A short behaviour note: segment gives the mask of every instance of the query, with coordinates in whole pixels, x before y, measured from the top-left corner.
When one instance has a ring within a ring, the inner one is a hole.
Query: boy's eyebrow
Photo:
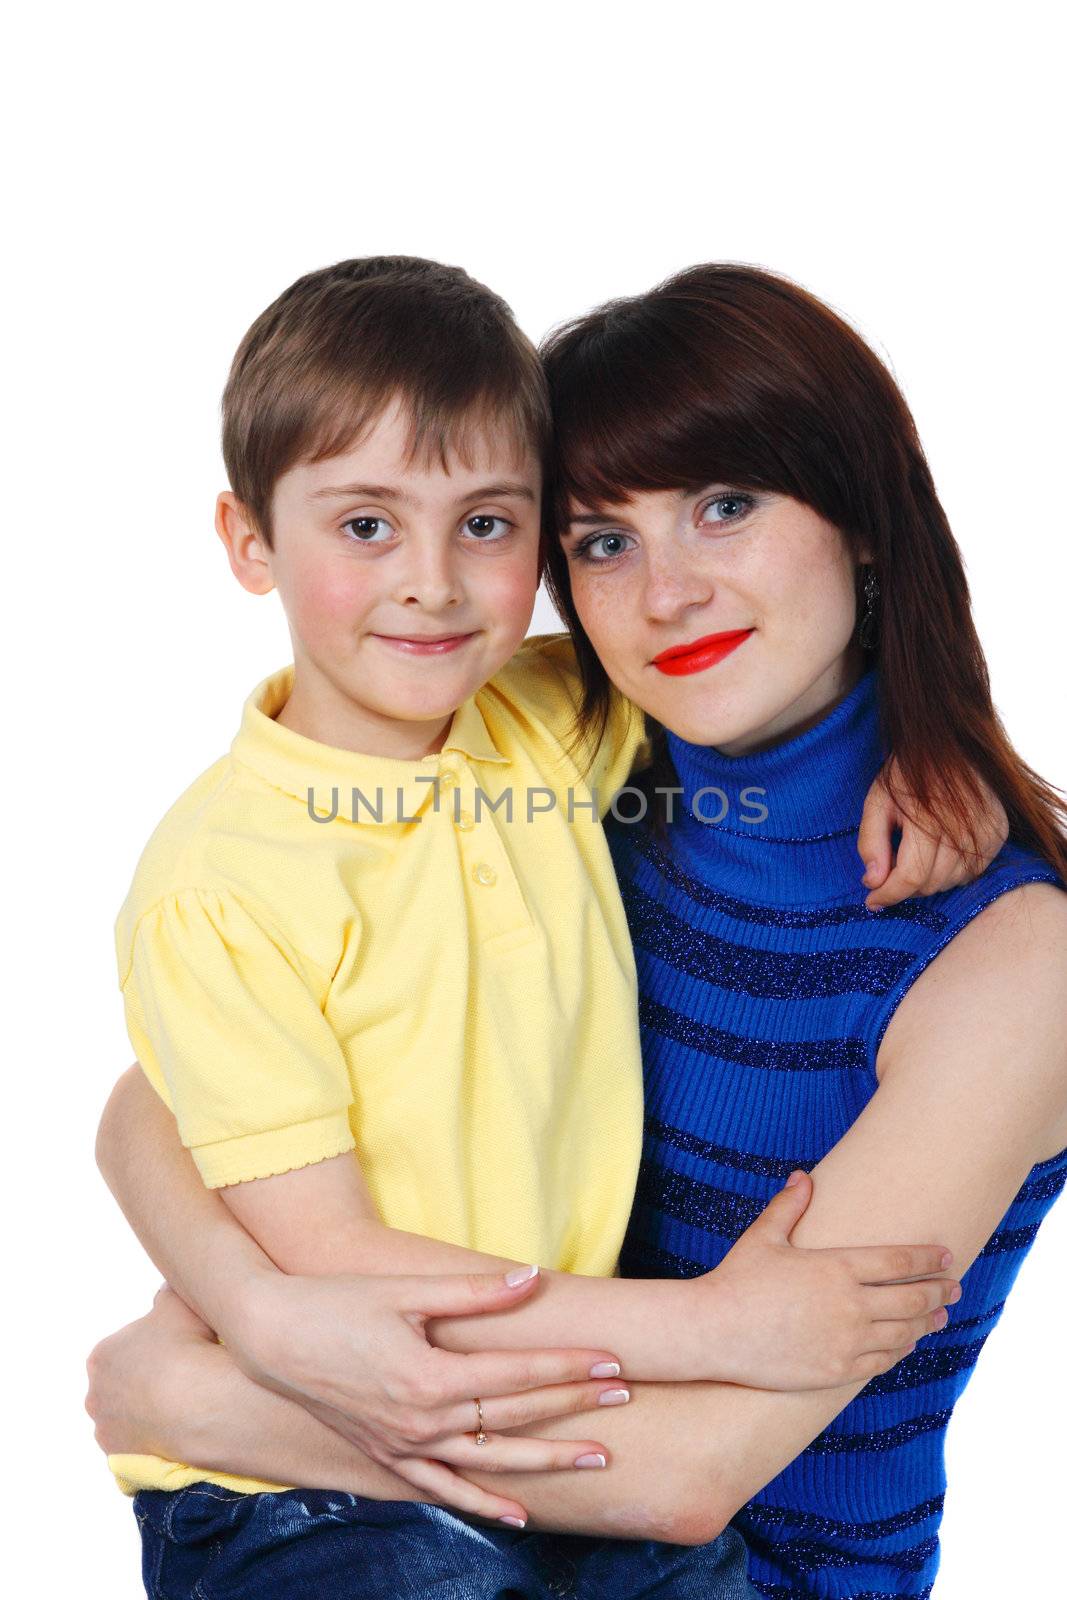
[[[363,497],[375,499],[389,498],[403,502],[410,500],[410,496],[404,490],[395,486],[376,484],[348,484],[348,485],[324,487],[310,492],[308,498],[312,500],[335,498]]]
[[[531,503],[535,502],[537,497],[534,491],[527,483],[514,481],[505,481],[478,487],[479,488],[463,498],[465,503],[486,499],[509,496],[523,499]]]
[[[411,502],[412,496],[401,488],[393,485],[369,484],[350,484],[341,486],[329,486],[311,492],[307,498],[314,500],[338,498],[343,499],[351,498],[390,499],[403,503]],[[462,503],[473,503],[479,500],[507,496],[522,498],[534,504],[537,496],[528,484],[520,482],[500,482],[479,487],[462,498]]]

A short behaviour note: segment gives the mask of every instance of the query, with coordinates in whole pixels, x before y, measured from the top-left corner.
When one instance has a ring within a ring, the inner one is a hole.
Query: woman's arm
[[[879,1052],[880,1087],[851,1129],[815,1170],[815,1195],[795,1233],[808,1245],[830,1245],[848,1238],[943,1236],[953,1250],[957,1269],[964,1272],[988,1241],[1033,1165],[1067,1147],[1067,895],[1040,883],[1016,890],[992,903],[929,965],[899,1007]],[[658,1437],[687,1463],[672,1521],[679,1543],[713,1538],[749,1499],[793,1460],[863,1387],[858,1385],[810,1394],[772,1393],[734,1386],[684,1385],[673,1429]],[[597,1496],[606,1510],[620,1468],[642,1453],[641,1428],[670,1401],[659,1385],[636,1394],[626,1414],[606,1420],[605,1435],[614,1453],[612,1472],[567,1485],[570,1516],[594,1518]],[[532,1516],[556,1518],[561,1510],[547,1479],[526,1497]],[[650,1480],[660,1471],[662,1453],[644,1454]]]
[[[888,1231],[905,1238],[940,1232],[954,1250],[957,1270],[964,1272],[992,1234],[1033,1165],[1067,1148],[1067,896],[1048,885],[1033,885],[1000,898],[963,930],[921,976],[896,1013],[879,1054],[880,1088],[856,1124],[815,1170],[816,1196],[796,1232],[807,1244],[828,1244],[844,1237],[876,1238]],[[792,1459],[840,1410],[829,1396],[783,1396],[737,1390],[721,1393],[705,1415],[715,1440],[709,1467],[719,1509],[703,1526],[713,1532]]]
[[[520,1293],[502,1291],[498,1274],[516,1263],[387,1227],[378,1219],[356,1158],[347,1154],[275,1177],[208,1192],[179,1142],[173,1117],[136,1068],[120,1080],[104,1115],[97,1149],[101,1168],[135,1232],[170,1283],[216,1328],[246,1371],[261,1379],[268,1373],[285,1388],[366,1417],[368,1396],[354,1388],[371,1366],[388,1379],[390,1341],[402,1340],[404,1361],[414,1363],[413,1389],[433,1388],[433,1368],[407,1327],[384,1326],[377,1351],[344,1347],[345,1329],[362,1330],[376,1306],[366,1275],[464,1274],[457,1297],[479,1313],[479,1332],[444,1314],[440,1286],[426,1285],[426,1297],[403,1310],[433,1322],[433,1344],[458,1352],[523,1350],[529,1366],[535,1351],[561,1345],[573,1348],[566,1365],[527,1372],[513,1361],[499,1376],[516,1387],[590,1377],[590,1367],[617,1354],[628,1378],[656,1381],[714,1379],[787,1388],[812,1388],[882,1371],[932,1325],[935,1308],[951,1297],[956,1281],[939,1277],[922,1285],[922,1309],[915,1309],[915,1287],[870,1287],[888,1279],[917,1277],[942,1270],[943,1247],[917,1246],[902,1260],[896,1248],[825,1252],[794,1249],[788,1239],[811,1194],[805,1173],[776,1197],[716,1271],[691,1281],[607,1279],[547,1271]],[[437,1354],[439,1377],[461,1383],[455,1395],[498,1394],[481,1370],[462,1375]],[[354,1365],[360,1376],[341,1387],[330,1376]],[[514,1422],[495,1408],[492,1429]],[[469,1398],[462,1416],[453,1426],[469,1426]]]
[[[311,1488],[338,1489],[388,1499],[421,1498],[416,1490],[367,1457],[297,1403],[255,1383],[242,1372],[202,1319],[168,1286],[158,1290],[150,1312],[100,1341],[88,1357],[86,1408],[95,1425],[96,1440],[120,1472],[128,1457],[155,1457],[178,1463],[209,1463],[218,1472],[272,1483],[279,1459],[301,1468],[293,1480]]]
[[[191,1464],[208,1463],[213,1471],[270,1482],[291,1483],[384,1499],[431,1499],[366,1456],[299,1405],[257,1385],[238,1369],[230,1354],[178,1296],[166,1289],[157,1294],[152,1312],[100,1342],[88,1360],[90,1386],[86,1407],[95,1424],[97,1442],[121,1472],[128,1457],[151,1455]],[[593,1511],[569,1505],[564,1473],[541,1477],[545,1503],[539,1524],[567,1531],[604,1532],[626,1537],[678,1540],[685,1531],[675,1512],[684,1505],[686,1463],[670,1436],[681,1416],[663,1405],[659,1421],[665,1432],[663,1466],[651,1483],[646,1469],[633,1461],[613,1477],[611,1502]],[[646,1444],[654,1437],[648,1425],[641,1431]],[[515,1479],[524,1495],[528,1479]]]
[[[551,1282],[509,1288],[502,1273],[479,1274],[477,1269],[508,1264],[384,1227],[376,1217],[355,1157],[341,1156],[271,1179],[209,1192],[177,1136],[173,1116],[135,1069],[114,1093],[100,1129],[100,1164],[135,1229],[169,1282],[218,1330],[245,1375],[301,1404],[379,1463],[446,1505],[490,1517],[525,1517],[525,1506],[459,1476],[489,1459],[472,1437],[478,1395],[494,1472],[555,1472],[605,1465],[612,1452],[589,1415],[551,1438],[531,1432],[537,1424],[631,1399],[606,1350],[546,1348],[603,1325],[653,1377],[690,1365],[706,1372],[716,1349],[699,1346],[699,1318],[752,1330],[736,1337],[738,1363],[762,1359],[766,1370],[790,1367],[824,1382],[832,1359],[849,1375],[884,1372],[930,1324],[931,1308],[949,1297],[949,1279],[905,1287],[866,1288],[874,1278],[918,1273],[940,1265],[941,1249],[910,1251],[902,1262],[893,1250],[811,1252],[791,1248],[788,1236],[811,1191],[807,1175],[777,1196],[716,1272],[700,1283],[647,1283],[547,1274]],[[448,1328],[431,1345],[424,1330],[433,1317],[455,1329],[474,1310],[495,1321],[495,1337],[455,1353]],[[672,1307],[675,1337],[666,1351],[661,1334]],[[446,1268],[451,1277],[398,1276]],[[678,1321],[691,1297],[690,1324]],[[260,1240],[244,1232],[230,1206]]]
[[[816,1170],[815,1196],[797,1231],[811,1245],[831,1245],[854,1236],[945,1234],[961,1269],[972,1261],[994,1230],[1031,1166],[1067,1143],[1067,899],[1047,886],[1034,885],[1001,898],[974,920],[920,977],[896,1014],[880,1053],[882,1084],[858,1121]],[[811,1394],[782,1394],[717,1384],[634,1386],[632,1404],[597,1420],[613,1458],[609,1472],[527,1476],[470,1474],[476,1481],[520,1498],[539,1525],[571,1531],[698,1542],[714,1537],[745,1502],[803,1449],[861,1389],[858,1384]],[[312,1439],[304,1422],[270,1439],[271,1472],[287,1481],[303,1481],[316,1470],[315,1452],[337,1446]],[[213,1461],[225,1462],[226,1410],[206,1422],[200,1434]],[[539,1436],[558,1437],[566,1423],[537,1426]]]

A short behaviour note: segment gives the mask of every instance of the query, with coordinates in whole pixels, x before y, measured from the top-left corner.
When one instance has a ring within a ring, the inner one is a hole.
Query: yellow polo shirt
[[[354,1149],[384,1223],[486,1252],[589,1275],[612,1275],[628,1218],[641,1146],[642,1092],[634,965],[627,926],[600,818],[627,776],[643,738],[642,718],[624,699],[614,700],[607,735],[588,770],[567,747],[580,690],[572,647],[566,635],[528,639],[510,663],[456,712],[442,752],[415,762],[381,758],[323,746],[274,722],[291,689],[291,667],[269,678],[250,697],[230,753],[201,776],[166,815],[145,849],[117,923],[116,946],[129,1035],[145,1072],[170,1109],[208,1187],[275,1175]],[[249,1492],[275,1486],[145,1457],[111,1457],[122,1487],[177,1487],[206,1477]]]

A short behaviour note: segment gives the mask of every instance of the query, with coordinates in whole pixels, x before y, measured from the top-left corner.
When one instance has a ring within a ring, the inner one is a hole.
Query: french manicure
[[[627,1403],[630,1398],[630,1390],[623,1388],[619,1388],[602,1392],[598,1398],[598,1405],[615,1405]]]
[[[622,1371],[619,1362],[609,1361],[607,1362],[598,1362],[591,1367],[589,1374],[590,1378],[601,1378],[618,1377]]]
[[[602,1468],[606,1467],[606,1458],[603,1454],[597,1453],[588,1453],[581,1456],[575,1460],[574,1465],[577,1468]]]
[[[499,1517],[500,1522],[514,1528],[522,1529],[526,1525],[525,1520],[509,1515]]]
[[[539,1273],[539,1268],[536,1264],[514,1268],[505,1275],[505,1284],[510,1287],[517,1287],[528,1282]]]

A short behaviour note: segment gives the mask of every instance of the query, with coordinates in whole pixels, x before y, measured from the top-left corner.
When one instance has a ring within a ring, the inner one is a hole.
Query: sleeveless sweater
[[[644,1154],[620,1270],[627,1277],[691,1276],[715,1267],[796,1166],[811,1169],[847,1131],[877,1089],[874,1061],[896,1007],[922,971],[964,926],[995,898],[1025,883],[1061,881],[1039,857],[1010,841],[983,874],[969,885],[868,913],[855,840],[866,792],[885,759],[877,706],[877,674],[872,670],[816,726],[769,750],[735,758],[667,736],[681,791],[665,849],[646,823],[609,822],[608,830],[637,958],[646,1102]],[[750,1501],[735,1520],[749,1545],[751,1581],[767,1597],[820,1596],[870,1600],[929,1595],[938,1564],[938,1531],[945,1491],[943,1445],[947,1423],[1042,1220],[1067,1179],[1067,1151],[1035,1167],[963,1282],[964,1292],[944,1329],[925,1338],[892,1371],[875,1379],[792,1464]]]

